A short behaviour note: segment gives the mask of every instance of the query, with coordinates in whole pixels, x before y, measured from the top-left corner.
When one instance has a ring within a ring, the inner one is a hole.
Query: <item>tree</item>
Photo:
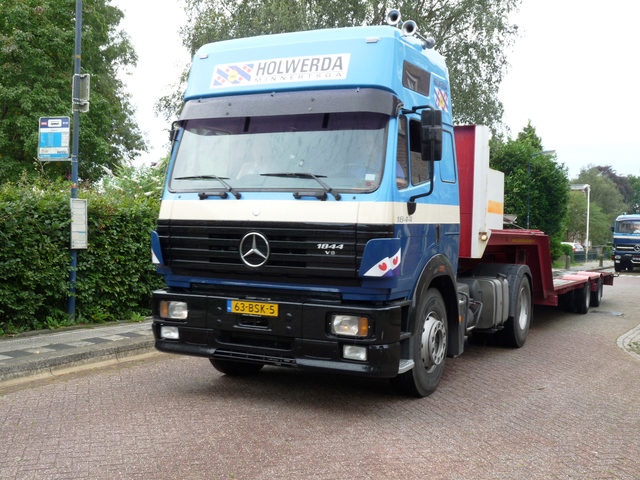
[[[599,171],[601,175],[606,177],[610,179],[616,186],[621,194],[623,198],[624,203],[629,204],[632,202],[635,193],[632,186],[631,186],[629,178],[623,176],[619,176],[612,167],[612,166],[609,165],[605,166],[596,166],[595,168]]]
[[[543,153],[541,140],[537,135],[534,128],[529,124],[518,136],[517,140],[505,140],[495,136],[491,141],[491,168],[501,171],[505,174],[505,213],[517,215],[517,224],[525,228],[528,216],[530,228],[542,230],[557,243],[564,238],[565,224],[568,215],[569,185],[566,166],[556,163],[554,155]]]
[[[0,4],[0,153],[1,157],[0,182],[18,179],[24,169],[32,174],[37,152],[39,116],[71,116],[71,91],[74,64],[75,0],[3,0]],[[140,132],[133,118],[133,109],[117,72],[135,64],[137,58],[127,35],[116,29],[124,13],[109,4],[109,0],[83,0],[82,63],[83,73],[91,73],[91,104],[89,112],[81,114],[79,175],[86,180],[95,180],[103,175],[101,164],[113,168],[132,159],[146,148]],[[52,164],[45,167],[45,171],[60,174],[69,172],[69,165]]]
[[[539,151],[543,151],[543,147],[541,139],[538,136],[535,129],[536,128],[531,125],[531,121],[529,120],[527,125],[522,131],[518,133],[517,137],[518,141],[524,141],[529,143],[535,150]]]
[[[612,226],[616,217],[624,212],[630,212],[629,205],[625,203],[623,197],[614,181],[600,171],[599,168],[589,164],[586,168],[583,168],[578,176],[572,183],[581,184],[589,184],[591,191],[590,197],[592,206],[594,204],[598,205],[607,219],[608,225]]]
[[[571,191],[569,201],[566,240],[584,244],[586,239],[587,203],[587,196],[584,192],[578,191]],[[591,202],[589,210],[589,240],[592,245],[601,245],[605,244],[611,240],[610,223],[608,218],[597,203]]]
[[[386,14],[390,8],[399,8],[404,18],[416,21],[422,34],[436,38],[437,48],[448,60],[454,117],[457,123],[472,123],[489,125],[495,130],[501,130],[503,107],[498,98],[498,89],[507,67],[506,52],[517,34],[517,27],[509,22],[509,14],[519,7],[521,0],[446,0],[434,1],[344,0],[337,2],[330,0],[240,0],[234,3],[223,0],[186,0],[188,22],[181,32],[183,43],[193,55],[202,44],[234,38],[311,29],[385,23]],[[176,88],[176,93],[159,101],[157,109],[169,119],[173,118],[181,106],[180,88]],[[184,83],[186,74],[179,80]]]
[[[628,178],[629,183],[633,191],[633,194],[629,203],[629,209],[628,213],[640,213],[640,176],[629,175]]]

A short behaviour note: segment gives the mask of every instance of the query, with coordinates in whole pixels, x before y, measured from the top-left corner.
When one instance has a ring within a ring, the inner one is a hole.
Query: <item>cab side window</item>
[[[421,132],[421,126],[420,121],[411,119],[410,122],[410,157],[411,183],[414,185],[419,185],[429,181],[429,162],[423,161],[421,153],[421,140],[420,136]]]
[[[396,182],[398,189],[405,189],[408,185],[408,148],[407,121],[406,117],[403,116],[399,118],[396,163]]]
[[[454,158],[454,138],[451,132],[447,131],[443,131],[443,136],[442,159],[439,163],[440,173],[440,177],[443,182],[450,183],[456,183],[456,178],[457,180]]]
[[[396,182],[399,189],[406,188],[410,184],[415,186],[425,183],[429,181],[429,162],[422,161],[421,152],[420,132],[421,128],[419,120],[409,119],[404,116],[399,118],[398,139],[396,171]]]

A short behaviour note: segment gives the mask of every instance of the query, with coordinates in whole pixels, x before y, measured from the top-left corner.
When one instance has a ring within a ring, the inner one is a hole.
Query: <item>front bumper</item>
[[[640,267],[640,252],[628,253],[623,253],[615,252],[612,256],[614,263],[625,267],[629,266]]]
[[[400,360],[400,345],[402,325],[406,325],[407,302],[384,304],[346,304],[338,302],[303,301],[283,298],[269,299],[279,307],[278,317],[264,317],[227,313],[227,301],[235,297],[159,291],[154,293],[153,331],[157,349],[164,352],[236,361],[295,367],[356,375],[389,378],[398,375]],[[348,338],[331,335],[328,328],[330,317],[334,313],[366,315],[370,320],[370,334],[365,338]],[[190,306],[187,321],[176,321],[160,318],[157,305],[163,300],[186,302]],[[357,361],[344,358],[342,349],[346,345],[363,346],[367,351],[367,361]],[[173,340],[162,338],[160,329],[164,326],[178,327],[179,339]]]

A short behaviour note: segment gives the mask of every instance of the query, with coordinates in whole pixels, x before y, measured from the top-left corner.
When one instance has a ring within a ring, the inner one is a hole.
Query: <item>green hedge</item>
[[[563,244],[559,245],[561,246],[562,254],[567,256],[571,258],[571,261],[575,260],[574,259],[574,250],[572,245]]]
[[[158,194],[124,193],[120,187],[80,189],[77,196],[88,200],[88,250],[78,250],[75,318],[72,323],[67,314],[70,266],[70,185],[67,181],[44,185],[6,184],[0,186],[0,335],[42,328],[52,328],[73,323],[93,323],[116,320],[138,319],[150,313],[150,299],[152,291],[162,285],[162,278],[156,274],[150,259],[150,232],[154,229],[159,207]]]

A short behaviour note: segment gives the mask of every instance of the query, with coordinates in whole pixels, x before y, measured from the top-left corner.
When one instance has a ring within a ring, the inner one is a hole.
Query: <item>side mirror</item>
[[[421,112],[421,152],[423,161],[438,161],[442,159],[442,111],[428,109]]]

